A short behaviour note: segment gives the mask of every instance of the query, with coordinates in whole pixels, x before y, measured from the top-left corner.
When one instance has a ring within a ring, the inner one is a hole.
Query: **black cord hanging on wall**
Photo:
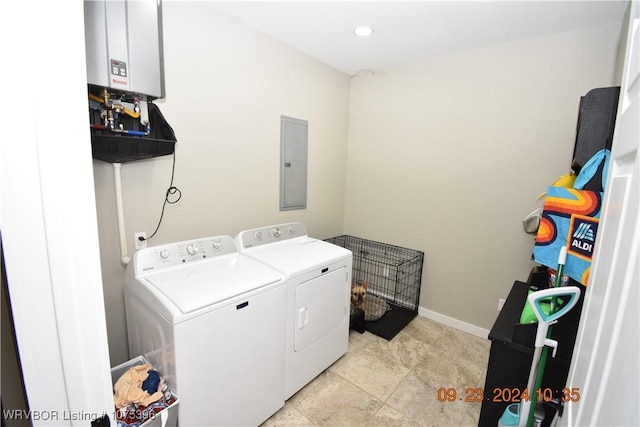
[[[175,171],[176,155],[174,150],[170,185],[165,194],[165,198],[163,203],[160,217],[157,225],[153,233],[147,238],[139,237],[139,241],[147,241],[154,237],[157,233],[159,229],[163,219],[165,209],[167,204],[174,204],[178,202],[181,198],[181,191],[177,187],[173,185]]]

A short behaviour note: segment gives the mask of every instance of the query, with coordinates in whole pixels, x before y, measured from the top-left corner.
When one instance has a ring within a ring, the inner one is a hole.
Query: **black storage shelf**
[[[177,140],[173,130],[162,114],[158,106],[149,101],[148,108],[150,127],[149,136],[135,136],[123,133],[115,133],[107,129],[97,129],[92,127],[91,132],[92,154],[93,158],[111,163],[124,163],[173,154]],[[122,125],[125,129],[144,133],[146,129],[138,120],[122,114],[118,118],[118,124]],[[90,109],[90,125],[103,125],[99,109]]]
[[[161,156],[173,154],[175,147],[175,141],[160,140],[151,138],[133,137],[127,137],[100,135],[92,135],[92,152],[93,158],[111,163],[123,163],[151,158]]]
[[[530,290],[538,290],[536,284],[515,281],[511,290],[489,334],[491,345],[484,390],[485,399],[482,404],[478,427],[495,427],[509,402],[494,401],[495,390],[512,389],[525,390],[533,357],[535,336],[537,324],[523,324],[519,323],[521,313]],[[556,358],[550,356],[547,360],[541,387],[551,389],[554,397],[561,397],[563,387],[575,387],[575,385],[566,384],[584,297],[585,287],[572,282],[571,285],[581,287],[581,296],[575,307],[558,321],[553,327],[551,337],[559,342]],[[544,408],[546,413],[543,427],[548,427],[556,409],[545,403]]]

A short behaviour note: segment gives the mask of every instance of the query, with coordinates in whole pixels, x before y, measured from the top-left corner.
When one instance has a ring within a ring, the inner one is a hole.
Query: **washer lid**
[[[156,288],[175,304],[182,313],[186,314],[194,311],[256,289],[282,280],[282,276],[271,269],[253,260],[239,254],[232,254],[214,258],[205,262],[190,263],[176,268],[148,274],[144,277],[149,285]]]

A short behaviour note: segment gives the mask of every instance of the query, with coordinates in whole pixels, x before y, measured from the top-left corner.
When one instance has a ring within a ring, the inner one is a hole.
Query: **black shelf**
[[[148,102],[148,109],[151,128],[148,136],[133,136],[121,133],[115,133],[109,130],[91,129],[92,156],[96,159],[111,163],[124,163],[173,154],[177,140],[173,130],[155,104]],[[118,121],[126,130],[145,131],[139,120],[121,114]],[[90,110],[90,124],[101,124],[100,110]]]
[[[93,158],[111,163],[123,163],[141,160],[155,157],[174,154],[175,146],[175,141],[160,140],[156,139],[139,137],[126,137],[102,135],[92,135],[92,152]]]
[[[526,388],[532,361],[537,324],[523,324],[519,323],[529,290],[538,290],[533,284],[515,281],[509,294],[488,336],[491,342],[490,354],[484,389],[485,400],[483,401],[478,426],[483,427],[495,427],[509,402],[494,401],[495,391],[508,388],[522,391]],[[574,386],[566,384],[584,297],[585,288],[578,284],[582,292],[579,300],[574,308],[564,316],[553,326],[551,337],[559,342],[556,358],[550,356],[547,361],[541,387],[552,389],[554,397],[562,397],[562,388]],[[546,415],[542,426],[549,426],[555,409],[545,404]]]

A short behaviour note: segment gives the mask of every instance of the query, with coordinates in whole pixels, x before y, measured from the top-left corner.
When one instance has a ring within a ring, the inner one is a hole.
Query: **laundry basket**
[[[147,420],[140,424],[135,423],[133,425],[141,427],[175,427],[177,424],[179,397],[171,390],[172,396],[176,399],[170,403],[168,407],[150,415]],[[131,368],[138,365],[148,364],[151,365],[143,356],[139,356],[111,369],[112,385],[115,385],[119,378]],[[118,422],[118,425],[128,425],[128,424]],[[116,415],[114,412],[114,420],[116,419]],[[152,408],[150,404],[148,408]],[[140,408],[140,412],[144,411]]]

